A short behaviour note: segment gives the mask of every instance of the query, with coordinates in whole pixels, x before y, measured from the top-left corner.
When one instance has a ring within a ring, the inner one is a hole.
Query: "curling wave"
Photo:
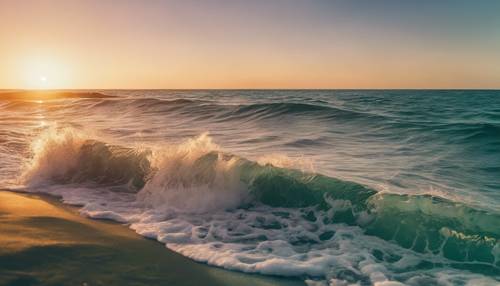
[[[222,151],[206,133],[179,145],[147,149],[128,148],[90,139],[69,129],[46,131],[33,145],[33,154],[22,177],[25,184],[33,189],[42,189],[49,184],[48,192],[84,206],[82,212],[92,217],[113,219],[128,223],[140,234],[157,239],[175,251],[197,260],[228,268],[251,272],[280,275],[301,276],[313,279],[336,279],[340,277],[346,281],[382,281],[387,280],[406,281],[409,272],[418,269],[430,270],[444,266],[492,275],[500,274],[499,214],[473,208],[465,204],[429,195],[410,195],[381,193],[359,184],[313,173],[283,167],[269,159],[254,162]],[[97,189],[106,190],[96,202],[96,195],[87,196]],[[130,196],[117,199],[117,194],[124,191]],[[348,252],[349,258],[342,256],[344,251]]]

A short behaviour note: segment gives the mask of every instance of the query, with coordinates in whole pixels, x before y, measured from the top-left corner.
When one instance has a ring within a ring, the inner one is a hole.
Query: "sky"
[[[424,0],[417,1],[381,0],[377,1],[269,0],[240,1],[236,0],[121,1],[101,0],[0,0],[0,89],[29,89],[34,88],[67,89],[155,89],[281,88],[500,88],[500,1]]]

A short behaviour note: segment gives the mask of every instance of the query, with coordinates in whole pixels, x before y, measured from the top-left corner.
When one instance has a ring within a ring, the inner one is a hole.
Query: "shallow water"
[[[319,283],[337,285],[356,283],[363,285],[397,282],[411,285],[454,284],[493,285],[500,280],[500,191],[500,91],[364,91],[165,91],[150,91],[95,91],[107,96],[86,96],[87,92],[48,100],[32,97],[0,99],[0,177],[2,185],[60,195],[66,203],[82,205],[81,213],[94,218],[107,218],[126,223],[139,234],[156,239],[171,249],[195,260],[239,271],[299,277],[310,284]]]

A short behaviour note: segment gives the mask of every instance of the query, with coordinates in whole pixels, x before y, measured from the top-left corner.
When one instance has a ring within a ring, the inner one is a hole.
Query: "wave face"
[[[170,249],[198,261],[238,271],[297,277],[312,285],[385,285],[401,283],[410,285],[451,284],[494,285],[500,280],[500,212],[498,205],[500,158],[500,93],[489,91],[341,91],[152,91],[111,91],[112,98],[84,98],[49,101],[42,103],[19,100],[0,101],[0,108],[10,110],[0,131],[5,134],[0,151],[6,165],[0,172],[3,185],[61,196],[64,202],[81,206],[80,212],[88,217],[110,219],[129,224],[137,233],[163,243]]]

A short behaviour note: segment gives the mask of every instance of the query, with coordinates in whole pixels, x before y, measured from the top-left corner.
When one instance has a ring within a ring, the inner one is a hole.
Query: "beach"
[[[163,245],[155,241],[143,238],[124,226],[110,221],[88,219],[79,215],[76,208],[59,203],[58,199],[52,196],[15,193],[7,191],[0,191],[0,285],[187,285],[302,285],[302,281],[297,281],[228,271],[198,263],[166,249]]]

